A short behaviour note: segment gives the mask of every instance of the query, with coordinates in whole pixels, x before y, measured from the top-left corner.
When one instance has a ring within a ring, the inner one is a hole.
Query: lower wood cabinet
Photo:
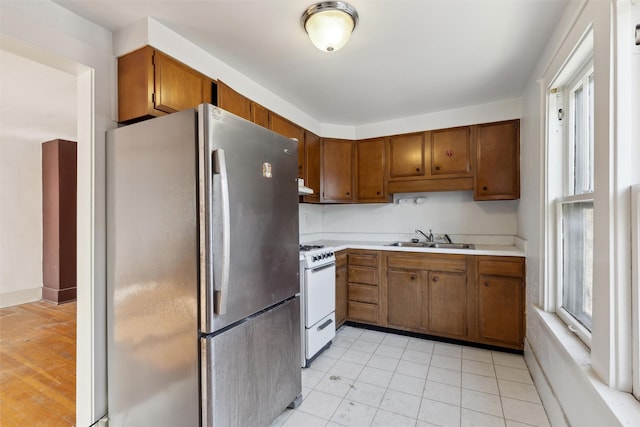
[[[377,325],[381,325],[380,303],[380,251],[349,250],[347,259],[348,271],[348,286],[347,290],[348,304],[347,316],[349,320]]]
[[[336,329],[342,325],[347,319],[348,294],[347,293],[348,286],[347,275],[347,255],[346,250],[335,252],[336,260],[336,276],[335,280],[336,292],[336,303],[335,307]]]
[[[523,349],[524,341],[524,306],[525,302],[524,277],[524,260],[520,258],[504,257],[477,257],[478,275],[476,285],[478,302],[477,307],[477,322],[478,340],[483,343],[519,349]]]
[[[468,330],[466,261],[464,256],[387,252],[386,286],[387,292],[387,325],[392,327],[430,334],[462,339],[467,337]]]
[[[337,304],[343,304],[346,285],[347,320],[362,323],[419,333],[519,350],[524,348],[525,266],[524,258],[386,251],[348,250],[348,272],[346,284],[342,273],[337,273],[336,290],[344,295],[337,298]],[[336,270],[343,271],[344,265]],[[336,306],[337,319],[339,310]]]

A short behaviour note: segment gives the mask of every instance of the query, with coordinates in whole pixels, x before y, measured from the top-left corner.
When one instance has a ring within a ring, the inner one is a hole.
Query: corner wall
[[[0,249],[0,308],[40,300],[42,293],[43,278],[42,271],[42,189],[41,144],[22,141],[4,140],[0,142],[0,192],[3,202],[0,211]]]

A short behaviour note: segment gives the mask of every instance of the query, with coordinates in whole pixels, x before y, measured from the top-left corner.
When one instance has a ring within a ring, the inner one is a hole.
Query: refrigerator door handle
[[[215,283],[215,297],[214,310],[216,314],[221,315],[226,314],[227,304],[227,298],[229,281],[230,259],[230,222],[229,191],[228,178],[224,150],[221,148],[213,150],[214,164],[214,169],[213,173],[220,175],[220,188],[221,210],[222,216],[221,220],[222,224],[221,230],[222,234],[221,238],[223,253],[221,254],[222,258],[222,269],[220,275],[220,283]]]

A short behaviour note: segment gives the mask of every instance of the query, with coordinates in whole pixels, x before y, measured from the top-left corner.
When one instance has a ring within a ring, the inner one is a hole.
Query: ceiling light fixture
[[[358,14],[354,7],[345,2],[339,1],[326,1],[317,3],[309,7],[303,14],[301,18],[301,24],[309,36],[313,44],[319,49],[323,51],[331,52],[339,50],[346,44],[358,21]]]

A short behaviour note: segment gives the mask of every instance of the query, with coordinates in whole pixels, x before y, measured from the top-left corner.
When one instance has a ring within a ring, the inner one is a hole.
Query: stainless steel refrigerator
[[[297,143],[206,103],[198,107],[107,132],[107,239],[108,409],[111,426],[266,426],[292,402],[298,401],[301,392],[299,304]]]

